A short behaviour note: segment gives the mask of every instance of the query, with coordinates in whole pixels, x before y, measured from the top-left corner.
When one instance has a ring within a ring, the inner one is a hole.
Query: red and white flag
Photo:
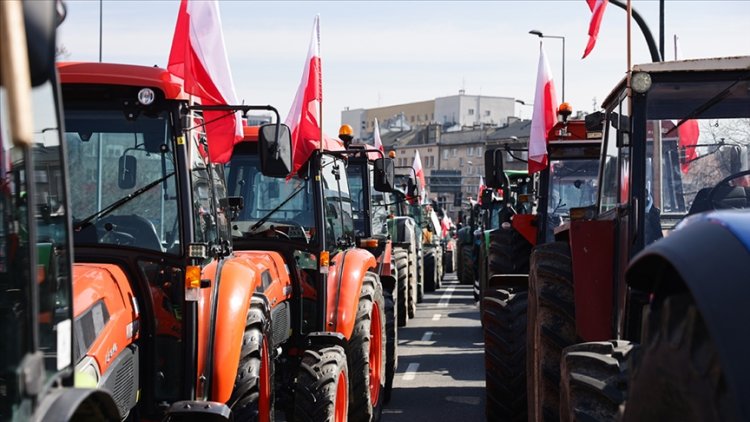
[[[684,150],[684,159],[681,163],[681,169],[682,173],[687,173],[691,162],[697,158],[697,152],[695,147],[697,144],[700,133],[697,120],[691,119],[684,122],[678,129],[678,139],[679,148]]]
[[[217,0],[194,1],[182,0],[179,10],[167,68],[174,75],[184,79],[185,91],[190,94],[199,97],[202,105],[220,105],[237,104],[234,85],[224,44],[224,39]],[[225,111],[204,111],[203,115],[209,148],[209,159],[216,163],[226,163],[231,156],[234,143],[242,139],[243,135],[241,118],[239,114]]]
[[[417,150],[413,163],[412,168],[414,169],[418,183],[420,184],[420,196],[425,195],[424,191],[426,187],[425,177],[420,157]]]
[[[540,42],[540,55],[533,112],[530,133],[528,159],[528,172],[531,174],[543,170],[547,165],[547,148],[548,134],[550,130],[555,124],[557,120],[556,114],[558,108],[555,89],[549,65],[546,58],[542,44]]]
[[[319,16],[315,16],[311,39],[301,81],[285,123],[291,128],[293,166],[292,173],[296,173],[305,163],[316,149],[320,149],[321,135],[322,80],[320,46]]]
[[[600,26],[605,9],[608,3],[608,0],[586,0],[587,3],[592,13],[592,15],[588,31],[589,39],[582,58],[586,58],[588,54],[592,51],[595,45],[600,27]]]
[[[382,142],[380,134],[379,125],[377,118],[376,117],[374,124],[374,147],[382,152],[384,152],[384,148]]]

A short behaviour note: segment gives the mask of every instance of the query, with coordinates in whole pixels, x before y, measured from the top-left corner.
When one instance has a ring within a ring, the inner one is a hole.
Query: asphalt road
[[[472,286],[459,284],[454,272],[445,276],[440,290],[426,294],[423,302],[417,306],[416,317],[408,321],[407,327],[399,327],[399,351],[398,372],[395,377],[391,401],[384,407],[382,420],[386,422],[411,421],[484,421],[485,394],[483,338],[478,308],[473,299]]]

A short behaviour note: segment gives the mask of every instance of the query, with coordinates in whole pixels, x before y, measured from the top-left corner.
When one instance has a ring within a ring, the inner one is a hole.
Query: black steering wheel
[[[716,197],[721,188],[726,187],[730,187],[729,182],[733,180],[741,177],[750,175],[750,170],[745,170],[733,174],[725,178],[715,185],[710,191],[707,197],[708,201],[714,209],[722,209],[729,208],[722,205],[721,201],[717,201]]]

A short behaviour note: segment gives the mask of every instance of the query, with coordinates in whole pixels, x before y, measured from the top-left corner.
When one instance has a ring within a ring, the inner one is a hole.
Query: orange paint
[[[370,252],[363,249],[349,249],[346,254],[338,253],[332,258],[327,280],[328,288],[326,326],[328,330],[341,333],[345,338],[349,339],[354,327],[360,294],[365,273],[376,266],[376,259]],[[340,291],[339,290],[339,276],[341,276]]]

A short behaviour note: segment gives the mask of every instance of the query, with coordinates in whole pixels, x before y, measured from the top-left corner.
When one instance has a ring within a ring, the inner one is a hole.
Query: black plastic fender
[[[50,422],[64,422],[82,420],[99,420],[109,422],[119,422],[121,418],[115,401],[107,391],[81,388],[59,388],[53,390],[43,398],[32,420]]]
[[[661,282],[664,276],[671,278],[673,283],[679,283],[672,274],[676,274],[690,291],[710,333],[712,339],[718,351],[729,387],[733,394],[740,420],[750,420],[750,401],[746,400],[750,395],[750,361],[747,357],[747,352],[750,347],[747,324],[750,319],[750,307],[748,303],[750,296],[750,251],[728,230],[720,224],[703,220],[674,231],[667,237],[652,244],[634,258],[626,273],[626,280],[630,286],[648,292],[680,287],[665,285]]]

